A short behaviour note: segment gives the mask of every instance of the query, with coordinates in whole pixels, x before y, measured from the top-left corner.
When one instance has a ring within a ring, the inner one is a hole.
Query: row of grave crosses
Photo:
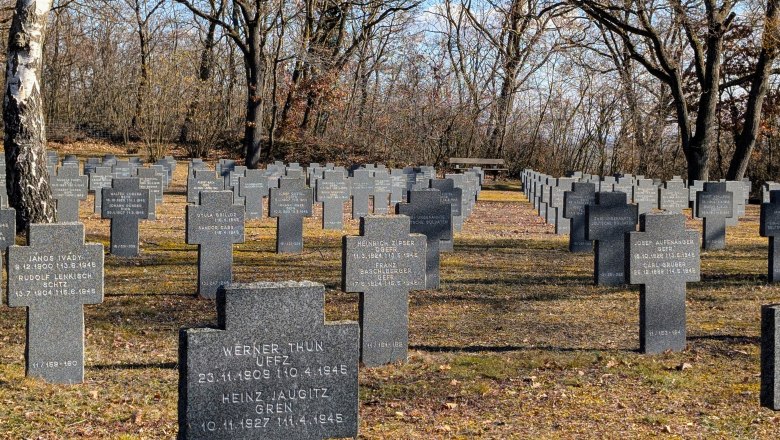
[[[406,195],[410,189],[436,188],[442,192],[442,198],[451,202],[458,198],[459,203],[453,203],[455,230],[459,231],[464,221],[472,212],[484,175],[480,169],[467,170],[464,174],[447,174],[444,179],[435,179],[435,170],[431,167],[409,167],[402,169],[388,169],[381,165],[372,165],[350,170],[330,164],[310,164],[306,169],[295,163],[287,165],[277,162],[262,170],[251,170],[227,160],[220,160],[215,170],[211,170],[201,161],[191,161],[187,184],[187,203],[199,203],[198,194],[202,191],[218,191],[225,190],[233,192],[233,203],[245,206],[247,220],[251,220],[263,217],[263,199],[269,198],[273,188],[278,188],[281,177],[302,181],[299,187],[309,187],[313,193],[312,202],[322,203],[322,229],[343,230],[343,215],[345,203],[352,201],[352,219],[356,220],[370,213],[384,214],[389,212],[389,207],[406,200]]]

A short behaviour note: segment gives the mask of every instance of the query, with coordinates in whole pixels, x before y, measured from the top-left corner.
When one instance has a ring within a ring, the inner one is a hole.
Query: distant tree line
[[[780,166],[777,55],[780,42],[776,0],[619,0],[567,0],[562,2],[506,0],[349,0],[79,0],[54,0],[44,36],[41,94],[45,119],[52,127],[71,126],[77,135],[100,131],[119,141],[139,140],[152,158],[165,154],[172,142],[180,142],[191,156],[207,156],[217,147],[240,154],[252,168],[271,158],[295,160],[350,160],[442,164],[451,156],[506,158],[514,172],[526,167],[559,174],[571,169],[607,174],[618,171],[664,177],[682,173],[690,178],[775,178]],[[3,0],[9,27],[14,6],[34,0]]]

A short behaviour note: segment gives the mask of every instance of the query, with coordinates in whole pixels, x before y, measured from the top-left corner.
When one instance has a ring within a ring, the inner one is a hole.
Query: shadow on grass
[[[475,345],[459,347],[445,346],[419,345],[411,345],[408,349],[428,352],[445,353],[477,353],[484,352],[501,353],[510,352],[533,351],[573,352],[600,352],[625,353],[638,352],[638,349],[629,350],[625,349],[613,349],[594,347],[565,347],[543,346],[519,346],[515,345],[501,346],[489,346]]]
[[[174,362],[161,362],[159,363],[141,363],[119,364],[101,364],[89,366],[85,366],[87,370],[93,370],[97,371],[108,370],[132,370],[155,369],[177,369],[178,363]]]
[[[760,345],[760,337],[756,336],[727,335],[722,334],[718,334],[714,335],[696,335],[687,337],[688,340],[697,341],[714,341],[725,342],[731,344],[754,345]]]

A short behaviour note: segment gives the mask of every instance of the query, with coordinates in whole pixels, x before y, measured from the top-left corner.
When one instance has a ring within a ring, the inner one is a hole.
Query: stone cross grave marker
[[[234,205],[232,201],[233,193],[230,191],[200,192],[200,204],[186,206],[186,244],[198,244],[198,294],[204,298],[215,299],[220,286],[232,283],[233,243],[244,243],[244,228],[245,212],[243,206]]]
[[[195,168],[193,170],[193,176],[187,180],[187,203],[199,203],[199,196],[200,192],[207,191],[212,192],[224,190],[224,180],[216,175],[215,171]]]
[[[440,191],[436,189],[412,190],[408,193],[409,203],[401,203],[396,205],[396,213],[408,216],[410,220],[410,232],[426,235],[426,289],[437,289],[440,285],[440,278],[439,274],[440,264],[440,240],[452,239],[452,225],[451,208],[449,204],[442,203]]]
[[[644,353],[661,353],[667,350],[680,351],[686,347],[686,283],[700,281],[700,269],[699,246],[696,232],[685,228],[685,218],[682,214],[661,213],[640,215],[640,232],[630,232],[627,247],[628,257],[626,261],[629,284],[640,284],[640,351]]]
[[[6,251],[8,247],[15,244],[16,230],[16,209],[0,206],[0,251]]]
[[[268,179],[265,170],[255,169],[247,169],[245,176],[239,177],[239,181],[238,185],[239,191],[239,196],[243,198],[245,202],[246,215],[247,219],[260,219],[263,215],[263,199],[269,195]]]
[[[658,188],[651,179],[638,179],[635,186],[633,186],[633,203],[637,205],[639,214],[643,214],[649,212],[658,207],[659,188]]]
[[[760,391],[760,403],[762,407],[766,407],[775,411],[780,410],[780,304],[768,304],[761,307],[761,343],[760,362],[761,368]]]
[[[357,169],[353,171],[353,175],[350,181],[352,200],[352,219],[357,219],[369,214],[369,200],[374,192],[374,179],[372,171],[365,169]]]
[[[350,197],[350,180],[346,177],[342,171],[332,170],[325,170],[322,178],[317,179],[315,191],[316,193],[316,201],[323,204],[322,227],[329,230],[343,230],[344,203],[348,202]]]
[[[389,172],[385,169],[381,168],[374,171],[373,210],[373,214],[388,214],[389,199],[392,192],[392,181]]]
[[[442,203],[446,203],[451,204],[453,232],[462,230],[463,223],[462,208],[462,189],[455,188],[453,179],[431,179],[430,184],[432,189],[438,189],[441,193]],[[445,252],[452,252],[454,249],[454,235],[452,239],[440,241],[440,251]]]
[[[367,366],[377,366],[398,361],[406,361],[408,348],[408,294],[410,290],[421,290],[425,288],[425,257],[426,236],[419,234],[410,234],[410,219],[404,215],[389,216],[369,216],[360,219],[360,236],[343,236],[342,280],[344,292],[360,292],[359,308],[361,347],[361,361]]]
[[[775,240],[776,237],[780,237],[780,191],[776,190],[770,192],[770,202],[761,204],[760,219],[760,235],[763,237],[769,237],[768,264],[768,282],[773,283],[780,281],[780,247]]]
[[[696,216],[703,219],[703,240],[702,245],[704,250],[719,250],[725,248],[726,240],[726,220],[733,216],[733,193],[726,190],[726,183],[705,182],[704,186],[704,190],[697,193],[696,212]]]
[[[101,213],[102,209],[102,188],[111,188],[113,177],[113,173],[110,167],[98,166],[89,176],[89,190],[94,192],[93,212],[97,214]]]
[[[279,178],[279,188],[270,188],[269,211],[269,216],[277,218],[277,253],[296,253],[303,251],[303,218],[312,216],[313,194],[312,190],[306,186],[301,178]]]
[[[697,215],[697,210],[696,206],[697,196],[698,192],[703,191],[704,187],[704,181],[695,180],[691,183],[689,182],[688,192],[689,190],[689,203],[692,208],[692,217],[695,219],[701,220]]]
[[[117,177],[132,177],[134,173],[133,172],[133,164],[128,160],[117,160],[112,167],[113,174]]]
[[[88,191],[88,177],[81,174],[78,164],[69,164],[60,167],[57,174],[50,177],[50,182],[53,198],[55,198],[57,207],[56,214],[56,218],[59,223],[79,221],[79,201],[86,199]]]
[[[27,246],[11,245],[8,250],[8,306],[13,307],[27,307],[26,375],[40,378],[48,382],[70,384],[84,382],[84,325],[83,304],[100,304],[103,300],[104,271],[103,245],[95,243],[84,243],[84,225],[79,223],[61,223],[57,224],[30,224]]]
[[[358,382],[359,326],[353,322],[324,323],[324,287],[321,283],[303,282],[233,284],[221,288],[217,297],[217,327],[181,329],[179,335],[179,387],[178,414],[180,439],[238,440],[261,439],[290,439],[317,440],[331,438],[358,437]]]
[[[682,213],[683,210],[688,208],[689,202],[689,192],[681,179],[677,180],[673,179],[664,183],[664,187],[659,189],[658,201],[658,205],[661,210],[673,213]]]
[[[574,180],[571,178],[559,178],[555,180],[555,187],[551,188],[550,193],[550,202],[547,210],[552,212],[554,216],[555,231],[556,235],[564,235],[570,233],[571,220],[563,216],[564,206],[564,195],[566,191],[572,191]]]
[[[149,189],[141,189],[139,185],[139,178],[117,178],[113,180],[111,188],[102,188],[102,205],[101,218],[110,219],[110,254],[122,257],[134,257],[139,255],[139,219],[148,219],[149,205],[151,197]]]
[[[403,201],[403,198],[406,191],[406,175],[402,169],[390,169],[391,183],[391,189],[390,202],[392,206]]]
[[[137,176],[139,180],[139,188],[149,190],[150,196],[148,206],[148,215],[147,219],[152,220],[156,220],[156,207],[162,204],[163,200],[164,182],[162,177],[152,168],[137,168]]]
[[[637,205],[627,204],[627,194],[620,192],[598,192],[596,196],[596,205],[586,205],[586,238],[595,242],[594,269],[594,276],[596,285],[621,285],[626,283],[625,268],[625,233],[636,230],[638,218]]]
[[[570,219],[569,248],[570,252],[591,252],[593,248],[592,241],[585,239],[585,206],[595,204],[595,184],[591,183],[575,182],[572,185],[572,191],[564,191],[563,218]]]
[[[733,193],[732,202],[732,216],[726,219],[726,226],[734,226],[738,225],[740,217],[745,216],[746,189],[744,183],[741,181],[727,181],[721,180],[721,182],[725,182],[726,186],[726,191]]]

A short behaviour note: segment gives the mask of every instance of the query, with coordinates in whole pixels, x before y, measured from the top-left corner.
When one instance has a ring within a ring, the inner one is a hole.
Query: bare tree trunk
[[[748,166],[750,157],[754,147],[760,130],[761,116],[763,105],[768,89],[768,83],[773,64],[778,55],[778,47],[780,43],[780,25],[778,21],[777,10],[780,0],[768,0],[762,48],[757,63],[748,98],[743,128],[735,140],[736,148],[728,169],[727,180],[741,180],[744,176]]]
[[[198,82],[195,95],[192,101],[188,107],[184,122],[180,130],[179,139],[180,143],[187,143],[194,140],[191,137],[195,117],[200,105],[200,98],[207,82],[211,77],[213,61],[213,53],[216,42],[215,43],[216,23],[210,21],[201,57],[199,69]]]
[[[263,119],[266,66],[265,58],[259,49],[263,43],[252,40],[261,38],[256,27],[250,30],[249,52],[245,57],[247,81],[247,103],[244,140],[245,162],[247,168],[256,169],[261,159],[264,128]]]
[[[46,136],[40,84],[40,73],[42,65],[42,53],[47,17],[52,7],[53,0],[17,0],[9,36],[4,107],[5,138],[4,144],[7,166],[7,188],[9,195],[9,204],[16,209],[18,231],[24,231],[30,223],[49,223],[54,221],[55,210],[46,165]]]

